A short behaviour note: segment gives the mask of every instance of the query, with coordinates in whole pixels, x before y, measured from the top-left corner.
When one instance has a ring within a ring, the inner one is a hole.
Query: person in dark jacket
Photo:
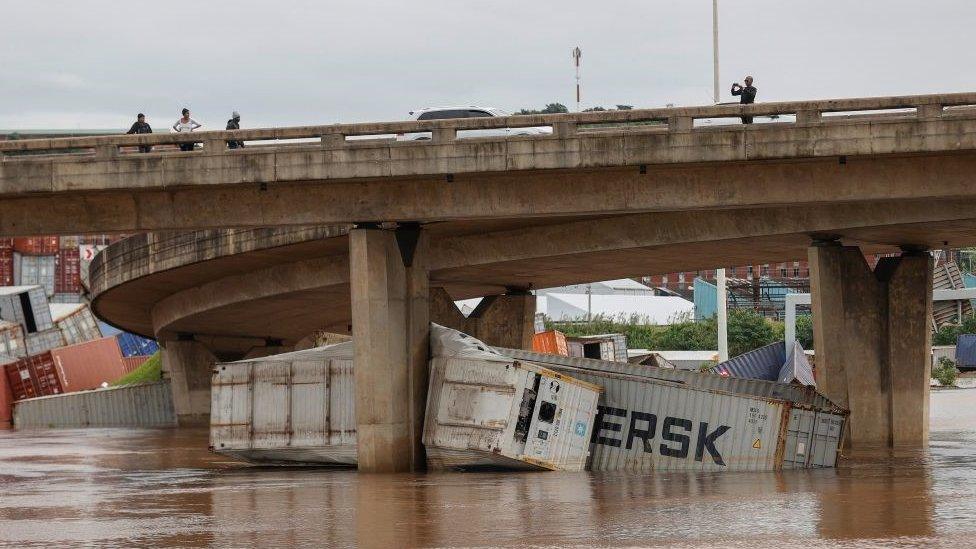
[[[145,120],[145,116],[142,112],[137,115],[137,120],[130,128],[126,134],[149,134],[153,133],[151,127]],[[145,146],[139,145],[139,151],[143,153],[147,153],[152,151],[152,146]]]
[[[740,86],[737,82],[732,84],[731,93],[734,96],[740,96],[740,104],[750,104],[754,103],[758,92],[757,88],[753,86],[753,76],[747,76],[744,81],[746,86]],[[742,123],[747,124],[751,124],[753,121],[753,116],[742,116]]]
[[[236,111],[232,111],[232,117],[227,123],[226,130],[236,130],[240,129],[240,114]],[[244,141],[228,141],[228,145],[230,149],[244,148]]]

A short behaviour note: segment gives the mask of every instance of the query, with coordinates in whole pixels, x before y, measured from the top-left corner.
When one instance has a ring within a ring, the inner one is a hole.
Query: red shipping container
[[[53,255],[57,253],[59,248],[59,236],[41,236],[39,237],[13,238],[13,245],[14,251],[26,255]]]
[[[0,239],[0,286],[10,286],[14,285],[13,266],[13,247],[11,239]]]
[[[82,292],[80,274],[81,264],[80,260],[79,249],[75,248],[72,249],[59,249],[55,272],[55,280],[54,293],[70,293],[77,294]]]
[[[15,400],[93,389],[100,387],[103,382],[112,382],[125,374],[121,352],[114,337],[106,337],[100,339],[50,350],[39,354],[24,358],[5,366],[6,376]]]
[[[0,375],[0,430],[10,429],[12,426],[12,413],[14,397],[5,375]]]
[[[150,357],[149,355],[144,355],[140,356],[122,357],[124,374],[130,373],[136,369],[144,364]]]
[[[567,340],[564,334],[558,331],[553,330],[551,331],[536,333],[533,337],[532,350],[539,353],[551,354],[556,355],[569,356],[567,344]]]

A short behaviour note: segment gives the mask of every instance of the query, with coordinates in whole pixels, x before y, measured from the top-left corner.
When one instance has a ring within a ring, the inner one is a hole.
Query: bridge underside
[[[268,230],[248,245],[251,231],[212,231],[167,238],[157,235],[136,238],[117,249],[109,249],[96,267],[94,307],[99,315],[124,328],[160,338],[173,380],[187,386],[180,391],[187,420],[206,419],[206,379],[190,372],[208,371],[213,361],[286,350],[316,330],[355,334],[361,347],[356,369],[385,391],[359,395],[359,409],[374,411],[362,419],[362,466],[369,470],[405,470],[422,466],[422,449],[416,444],[425,393],[425,327],[430,320],[472,331],[492,343],[513,345],[512,332],[532,318],[527,302],[518,298],[525,290],[592,281],[757,262],[778,262],[810,257],[815,295],[848,295],[840,305],[814,301],[822,326],[847,326],[835,336],[818,335],[818,351],[825,353],[820,365],[828,396],[852,408],[853,441],[859,445],[921,442],[927,435],[921,413],[927,410],[927,312],[932,265],[922,266],[922,282],[905,284],[892,294],[886,276],[849,260],[843,276],[837,258],[811,242],[831,242],[869,253],[976,245],[976,200],[915,200],[813,206],[635,214],[616,216],[450,222],[365,228],[337,227],[301,230]],[[497,309],[482,331],[451,311],[450,299],[506,294],[521,306]],[[862,321],[861,309],[881,311],[869,322]],[[912,343],[911,326],[921,326],[922,339]],[[877,295],[864,303],[850,296]],[[896,308],[907,300],[922,306]]]

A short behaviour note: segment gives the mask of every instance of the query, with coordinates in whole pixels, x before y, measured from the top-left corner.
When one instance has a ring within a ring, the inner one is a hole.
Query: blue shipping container
[[[159,348],[155,340],[144,338],[140,336],[126,332],[120,332],[115,336],[124,357],[141,356],[146,356],[154,354]]]

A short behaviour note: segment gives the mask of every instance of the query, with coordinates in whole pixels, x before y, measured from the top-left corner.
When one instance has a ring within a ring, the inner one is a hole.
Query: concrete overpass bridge
[[[28,141],[0,143],[0,234],[279,227],[275,229],[149,235],[124,242],[101,255],[92,270],[96,311],[114,323],[161,337],[175,381],[185,383],[184,410],[191,413],[204,399],[190,389],[205,383],[212,354],[238,355],[255,346],[288,347],[313,328],[350,329],[356,334],[359,393],[361,466],[368,470],[402,470],[420,463],[428,319],[460,323],[444,299],[505,294],[463,328],[487,339],[517,340],[524,333],[525,289],[743,262],[811,258],[820,382],[828,396],[852,409],[851,440],[856,445],[922,443],[926,437],[928,363],[931,263],[920,251],[930,247],[970,245],[974,241],[976,93],[558,115]],[[552,135],[499,138],[464,138],[465,130],[528,126],[552,126]],[[744,115],[794,114],[797,121],[752,125],[708,125],[702,121]],[[204,142],[202,151],[126,154],[125,147],[187,142]],[[869,272],[855,246],[907,252]],[[367,137],[429,131],[433,139],[409,142]],[[229,151],[224,144],[230,139],[273,143]]]

